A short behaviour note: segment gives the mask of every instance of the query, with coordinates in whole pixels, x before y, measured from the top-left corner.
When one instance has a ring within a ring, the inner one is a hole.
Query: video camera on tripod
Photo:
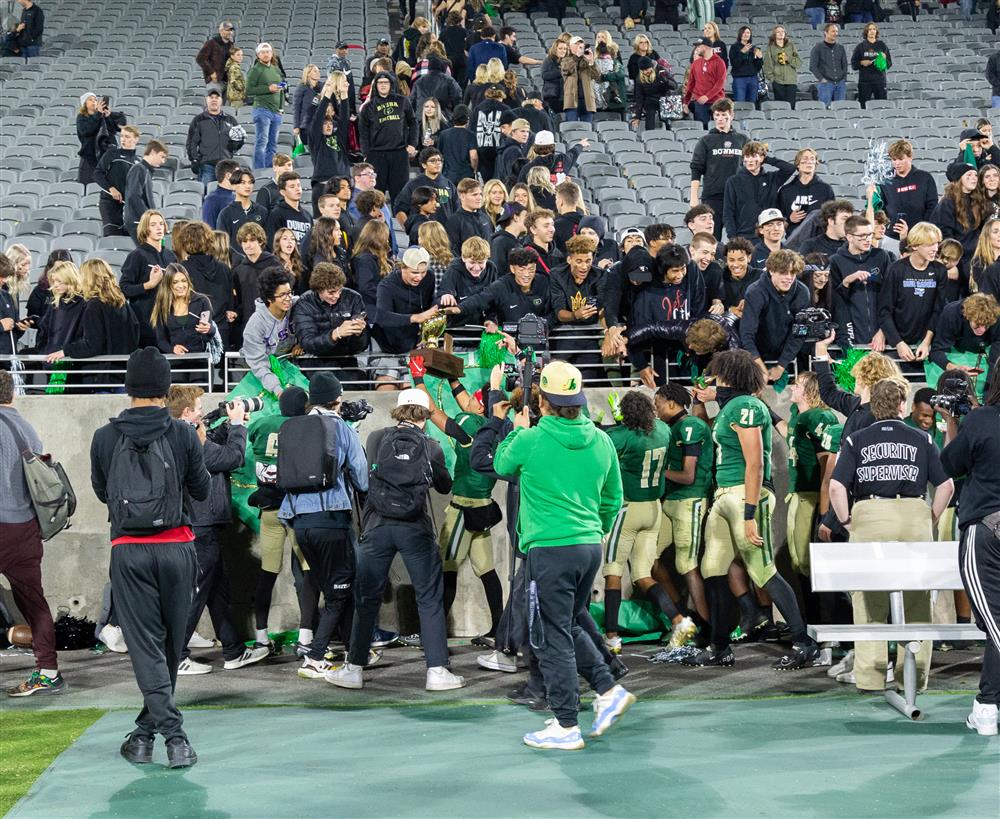
[[[517,362],[504,364],[505,389],[508,393],[519,386],[530,391],[530,386],[538,381],[544,361],[548,359],[549,354],[548,343],[548,326],[544,320],[532,313],[527,313],[515,324],[503,325],[503,331],[514,338],[520,351]]]

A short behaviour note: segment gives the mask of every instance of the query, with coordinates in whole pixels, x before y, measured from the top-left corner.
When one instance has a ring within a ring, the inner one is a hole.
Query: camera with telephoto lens
[[[818,341],[826,338],[837,329],[838,325],[833,321],[829,312],[822,308],[810,307],[796,313],[792,327],[792,337],[802,339],[806,341]]]
[[[374,411],[374,407],[364,398],[354,401],[342,401],[340,406],[339,413],[342,419],[348,422],[360,422]]]
[[[963,417],[971,412],[973,405],[970,396],[966,393],[958,394],[946,393],[932,395],[929,399],[930,405],[935,408],[941,408],[955,418]]]
[[[203,422],[206,426],[210,425],[225,415],[228,407],[233,406],[242,406],[246,414],[262,411],[265,403],[261,397],[256,396],[254,397],[241,397],[228,401],[220,402],[217,409],[207,414],[203,418]]]

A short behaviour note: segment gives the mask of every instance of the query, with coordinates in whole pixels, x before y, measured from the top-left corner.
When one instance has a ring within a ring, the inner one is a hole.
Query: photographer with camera
[[[192,660],[188,643],[207,606],[216,636],[222,644],[225,670],[234,670],[260,661],[269,655],[267,642],[247,648],[233,624],[229,609],[229,584],[222,555],[222,533],[232,520],[229,472],[240,468],[244,461],[247,439],[248,401],[241,399],[225,404],[226,423],[209,431],[203,415],[202,403],[203,389],[193,385],[172,385],[167,395],[166,405],[171,417],[193,427],[203,448],[205,465],[211,476],[211,488],[207,500],[191,502],[191,514],[198,568],[197,582],[184,637],[184,647],[177,675],[194,675],[211,673],[211,665]]]
[[[965,589],[971,601],[978,626],[987,636],[979,689],[966,723],[967,727],[983,736],[995,736],[998,732],[998,707],[1000,703],[1000,469],[1000,435],[1000,375],[995,367],[990,374],[983,406],[968,413],[960,425],[954,416],[938,407],[948,424],[945,447],[941,455],[941,463],[946,473],[962,483],[962,496],[958,511],[958,525],[961,531],[959,547],[959,567]]]
[[[942,310],[936,326],[928,361],[942,370],[960,370],[969,374],[975,382],[984,383],[1000,352],[1000,306],[992,295],[976,293],[962,300],[947,304]],[[927,372],[928,380],[933,381],[932,372]]]
[[[585,745],[578,724],[579,697],[578,673],[584,676],[598,695],[590,736],[601,736],[635,701],[634,695],[615,683],[610,670],[576,618],[589,604],[595,576],[601,565],[601,540],[609,533],[622,504],[622,485],[617,456],[611,440],[581,413],[586,402],[580,371],[562,361],[554,361],[541,370],[541,419],[532,429],[527,408],[515,417],[513,431],[498,445],[493,464],[499,474],[517,475],[520,480],[521,506],[519,518],[520,549],[527,554],[530,642],[537,653],[551,708],[556,718],[542,730],[524,735],[526,745],[544,749],[576,750]]]
[[[286,493],[278,512],[278,519],[293,529],[296,541],[309,565],[315,587],[323,594],[324,604],[310,649],[298,671],[299,676],[308,679],[320,679],[331,667],[325,656],[331,637],[351,611],[351,597],[355,574],[355,552],[350,532],[353,525],[353,492],[368,492],[369,480],[364,453],[359,436],[338,414],[342,392],[340,381],[330,372],[318,372],[310,379],[308,414],[285,421],[278,433],[277,488]]]
[[[739,332],[741,347],[751,353],[761,366],[766,368],[766,361],[777,360],[776,364],[767,368],[767,380],[772,383],[778,381],[798,355],[810,333],[799,334],[793,330],[799,320],[799,314],[809,309],[811,298],[808,288],[796,279],[805,267],[802,257],[793,251],[779,250],[770,254],[766,264],[767,275],[748,287],[745,293],[744,306]],[[825,334],[813,338],[824,338]]]
[[[829,489],[830,502],[839,523],[850,532],[850,541],[929,541],[933,539],[933,526],[947,507],[953,493],[953,482],[943,470],[937,448],[927,433],[907,426],[902,420],[909,389],[903,378],[886,378],[871,387],[871,410],[876,423],[844,437]],[[880,692],[885,688],[887,668],[887,642],[857,641],[855,645],[854,673],[857,689],[862,692]],[[851,592],[855,623],[884,623],[889,613],[888,592]],[[930,592],[903,591],[907,623],[931,622]],[[917,655],[918,690],[926,689],[933,643],[924,640]],[[933,506],[929,506],[926,497],[928,483],[934,486]],[[897,667],[902,667],[904,646],[898,645]],[[854,506],[849,508],[849,494]]]

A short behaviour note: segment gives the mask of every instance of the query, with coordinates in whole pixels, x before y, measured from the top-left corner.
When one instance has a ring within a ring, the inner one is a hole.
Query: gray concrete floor
[[[407,647],[386,648],[383,660],[367,674],[363,691],[345,691],[318,680],[303,680],[295,674],[300,661],[287,654],[235,671],[222,671],[221,649],[197,650],[191,656],[214,665],[212,674],[178,678],[178,700],[181,706],[251,707],[261,705],[350,706],[411,703],[462,703],[497,700],[525,679],[525,673],[510,674],[485,671],[476,665],[476,655],[484,651],[456,639],[452,646],[452,671],[466,677],[467,687],[456,691],[429,694],[423,690],[425,664],[421,650]],[[784,650],[778,643],[735,645],[736,665],[728,669],[691,669],[675,665],[653,664],[647,660],[660,649],[650,644],[625,645],[623,657],[631,672],[622,682],[640,697],[671,698],[735,698],[789,696],[826,693],[850,695],[855,689],[827,678],[825,667],[793,672],[774,672],[769,666]],[[140,708],[141,702],[127,655],[77,651],[60,653],[60,667],[70,688],[63,695],[20,699],[3,698],[4,709],[81,708]],[[930,690],[973,692],[978,687],[982,648],[970,651],[935,651]],[[0,681],[5,689],[18,683],[33,667],[31,656],[0,651]]]

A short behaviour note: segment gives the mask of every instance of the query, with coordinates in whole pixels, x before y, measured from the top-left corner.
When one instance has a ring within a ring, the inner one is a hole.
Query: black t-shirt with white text
[[[908,426],[900,418],[879,421],[844,438],[832,478],[844,485],[854,497],[860,500],[872,496],[886,498],[901,497],[925,497],[928,481],[935,487],[948,480],[940,461],[939,452],[928,433]]]

